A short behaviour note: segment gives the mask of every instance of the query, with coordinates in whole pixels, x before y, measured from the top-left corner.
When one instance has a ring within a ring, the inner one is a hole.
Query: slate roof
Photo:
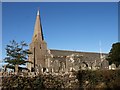
[[[59,56],[64,56],[62,57],[70,55],[75,54],[83,55],[83,60],[86,60],[84,61],[88,60],[87,61],[90,60],[100,60],[100,53],[92,52],[82,52],[76,51],[62,50],[58,50],[50,49],[51,53],[54,57]],[[101,54],[107,56],[109,54],[105,53],[103,53]]]

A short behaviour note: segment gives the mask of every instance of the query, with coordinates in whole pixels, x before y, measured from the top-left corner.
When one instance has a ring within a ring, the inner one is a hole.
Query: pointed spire
[[[44,39],[43,35],[41,22],[40,15],[40,11],[38,9],[37,13],[35,25],[34,29],[34,33],[32,41],[33,41],[33,42],[37,40],[38,41],[43,41]]]

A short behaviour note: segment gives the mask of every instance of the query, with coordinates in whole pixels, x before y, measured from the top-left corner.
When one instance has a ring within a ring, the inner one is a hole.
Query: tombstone
[[[92,62],[88,62],[88,69],[91,70],[92,68]]]
[[[116,65],[114,64],[115,63],[111,64],[111,69],[114,70],[116,69]]]
[[[62,62],[62,72],[65,72],[65,64],[66,63]]]
[[[38,74],[42,74],[43,73],[41,63],[40,65],[36,65],[35,70],[36,73]]]
[[[54,69],[52,67],[51,72],[54,73]]]
[[[70,68],[70,72],[76,71],[75,70],[75,68],[71,67]]]
[[[97,69],[101,69],[101,62],[100,60],[97,64]],[[108,69],[109,64],[109,62],[107,67]]]
[[[97,70],[97,66],[96,68],[97,65],[96,62],[93,62],[92,65],[92,70]]]
[[[70,67],[72,67],[72,64],[70,60],[69,59],[68,57],[66,60],[66,72],[69,72],[70,71]]]
[[[86,64],[85,63],[81,63],[80,68],[82,70],[86,70],[88,68]]]
[[[39,72],[41,72],[41,74],[43,74],[45,69],[43,68],[41,68]]]
[[[111,65],[109,65],[109,70],[111,70]]]
[[[102,70],[107,69],[109,68],[109,62],[107,60],[103,60],[101,63],[101,69],[104,69]]]
[[[82,70],[86,70],[86,65],[84,64],[82,64],[81,67]]]

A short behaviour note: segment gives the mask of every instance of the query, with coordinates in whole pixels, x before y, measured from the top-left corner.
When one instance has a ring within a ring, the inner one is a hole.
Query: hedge
[[[8,89],[10,90],[12,88],[25,90],[29,88],[32,89],[47,89],[49,88],[54,89],[52,88],[57,89],[59,89],[64,88],[62,89],[69,88],[83,88],[90,89],[90,90],[94,88],[103,88],[116,89],[120,87],[120,70],[99,70],[95,71],[87,70],[80,70],[77,72],[72,72],[72,75],[68,74],[60,75],[50,75],[52,74],[46,75],[41,75],[33,77],[24,77],[16,75],[13,75],[9,77],[3,77],[2,80],[2,88],[4,89]]]

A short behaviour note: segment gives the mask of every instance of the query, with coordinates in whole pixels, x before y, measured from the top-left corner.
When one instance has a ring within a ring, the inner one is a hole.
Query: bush
[[[50,75],[52,74],[46,75],[41,75],[37,76],[30,78],[32,77],[23,77],[15,75],[14,75],[7,77],[3,77],[2,84],[3,88],[6,89],[6,88],[9,89],[14,88],[18,90],[19,89],[25,90],[29,88],[32,89],[46,89],[51,88],[51,89],[55,88],[53,89],[70,88],[87,88],[91,90],[93,88],[112,88],[116,89],[120,88],[120,70],[99,70],[95,71],[87,70],[81,70],[77,72],[73,72],[71,77],[70,74],[58,75]]]
[[[100,70],[94,71],[88,70],[90,71],[84,70],[80,70],[79,72],[78,70],[78,74],[77,77],[79,81],[80,85],[80,87],[85,88],[83,87],[92,88],[96,88],[94,87],[99,88],[97,87],[102,88],[114,88],[118,87],[116,88],[120,87],[120,70]]]

